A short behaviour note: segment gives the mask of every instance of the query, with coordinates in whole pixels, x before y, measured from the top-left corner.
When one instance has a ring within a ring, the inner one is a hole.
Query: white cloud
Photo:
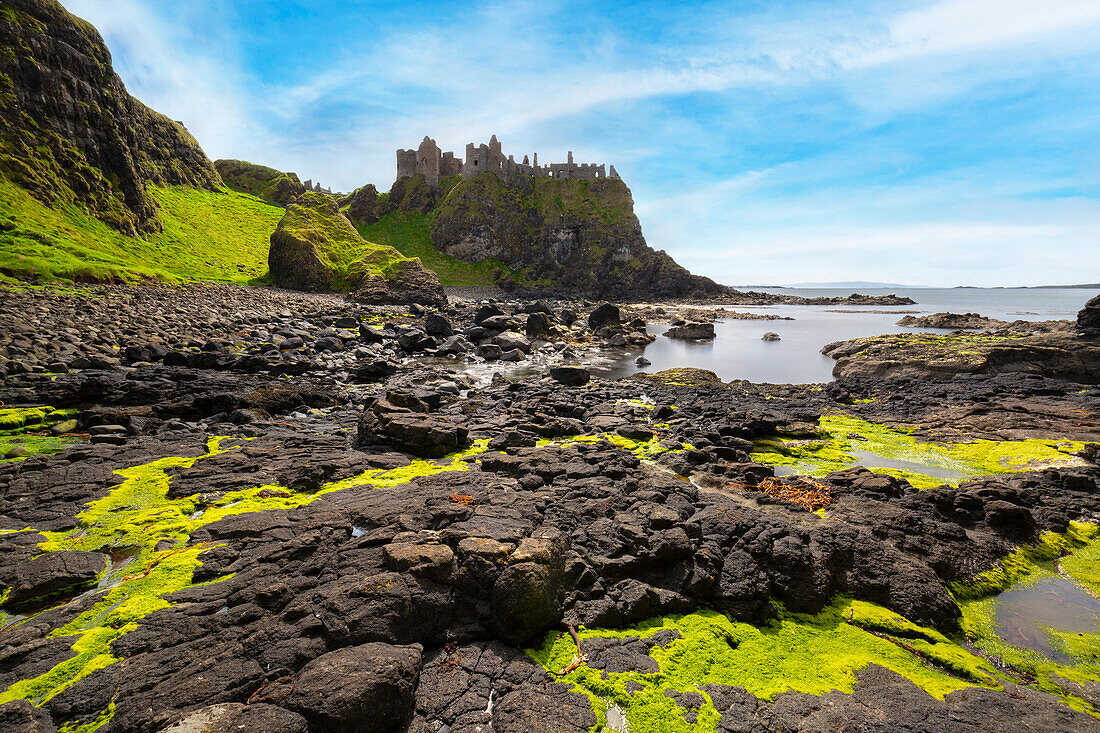
[[[242,66],[239,38],[213,2],[165,5],[149,0],[65,0],[68,9],[94,23],[109,41],[121,74],[137,98],[187,125],[213,157],[240,157],[283,168],[345,190],[371,180],[385,187],[393,177],[393,149],[414,144],[427,132],[449,150],[498,132],[510,153],[537,150],[544,161],[574,149],[579,156],[635,168],[634,197],[650,242],[692,267],[727,281],[849,279],[845,267],[880,268],[884,273],[867,279],[902,279],[892,267],[927,273],[927,283],[953,283],[941,264],[962,252],[1013,253],[1008,259],[1053,282],[1085,267],[1100,269],[1094,236],[1100,217],[1095,210],[1064,225],[1058,206],[1030,204],[992,216],[994,202],[1081,181],[1043,171],[1013,171],[1011,165],[970,161],[948,173],[903,184],[848,183],[860,174],[875,175],[876,156],[895,155],[904,169],[905,149],[863,151],[859,145],[744,171],[735,165],[718,177],[689,155],[656,173],[651,163],[685,134],[687,146],[707,150],[723,141],[677,105],[690,95],[720,104],[742,89],[761,99],[829,86],[866,113],[865,128],[890,122],[991,81],[1021,79],[1053,62],[1095,58],[1100,37],[1100,3],[1095,0],[944,0],[892,14],[837,9],[801,10],[773,6],[762,15],[732,17],[724,3],[675,16],[675,34],[693,43],[656,45],[609,24],[597,28],[586,46],[546,20],[551,12],[536,2],[470,6],[438,22],[341,39],[330,54],[286,60],[293,73],[254,80]],[[1077,266],[1049,258],[1032,263],[1027,246],[1075,252]],[[605,129],[634,117],[632,135],[614,137]],[[670,175],[688,183],[669,195]],[[318,109],[340,108],[338,117],[323,118]],[[1095,117],[1077,123],[1095,127]]]

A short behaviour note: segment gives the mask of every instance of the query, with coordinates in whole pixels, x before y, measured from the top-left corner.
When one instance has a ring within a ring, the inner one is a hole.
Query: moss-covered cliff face
[[[160,229],[156,205],[147,188],[148,184],[211,188],[222,183],[208,158],[182,125],[148,108],[130,96],[112,68],[110,55],[99,34],[90,24],[70,14],[56,0],[3,0],[0,4],[0,173],[48,205],[75,205],[117,230],[130,235]]]
[[[265,166],[239,160],[221,159],[214,162],[214,166],[225,183],[229,186],[280,206],[285,206],[307,190],[294,172],[284,172]]]
[[[621,180],[608,178],[593,180],[516,177],[505,181],[490,172],[459,182],[442,195],[432,232],[432,242],[441,252],[472,263],[494,257],[508,266],[530,272],[533,277],[594,296],[614,298],[703,296],[727,292],[726,288],[706,278],[691,274],[665,254],[647,246],[634,210],[630,190]],[[408,183],[402,190],[403,199],[419,201],[423,195],[413,196]]]
[[[363,302],[440,304],[445,302],[439,278],[414,258],[407,258],[392,247],[365,242],[331,196],[308,191],[288,206],[271,239],[268,261],[271,279],[277,286],[306,291],[351,291],[354,298]]]

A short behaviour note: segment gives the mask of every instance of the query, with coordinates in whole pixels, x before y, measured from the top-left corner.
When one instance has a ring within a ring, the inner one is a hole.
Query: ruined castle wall
[[[397,179],[414,176],[416,170],[416,151],[401,149],[397,151]]]
[[[516,162],[513,156],[504,156],[500,141],[493,135],[488,143],[476,146],[472,143],[467,143],[465,159],[458,158],[452,151],[441,152],[434,140],[426,136],[417,150],[397,150],[397,177],[401,178],[422,173],[430,185],[437,185],[441,177],[458,175],[466,179],[487,171],[500,176],[516,176],[549,177],[557,179],[577,178],[591,180],[609,176],[604,164],[585,163],[581,164],[574,163],[573,152],[569,151],[566,162],[539,166],[537,152],[530,159],[525,155],[522,163]],[[618,179],[618,174],[611,165],[610,177]]]

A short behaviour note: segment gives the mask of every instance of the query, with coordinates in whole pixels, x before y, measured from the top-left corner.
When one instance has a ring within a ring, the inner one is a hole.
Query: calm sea
[[[821,347],[830,342],[877,334],[915,331],[895,325],[903,311],[919,311],[916,315],[940,312],[975,313],[1004,320],[1043,320],[1074,319],[1087,300],[1097,295],[1095,290],[1073,289],[965,289],[862,290],[867,294],[884,294],[892,292],[912,298],[918,305],[889,307],[875,306],[737,306],[734,310],[790,316],[794,321],[759,321],[725,320],[715,323],[716,339],[708,343],[683,342],[660,337],[644,351],[644,356],[653,363],[643,368],[633,365],[636,354],[592,366],[594,373],[604,376],[625,376],[642,370],[650,372],[676,367],[696,367],[714,371],[724,380],[739,379],[777,383],[808,383],[830,381],[834,361],[819,354]],[[770,292],[808,296],[847,296],[851,291],[828,289],[777,289]],[[769,331],[780,334],[780,342],[763,342],[760,336]],[[650,324],[650,332],[659,334],[668,328],[666,324]],[[875,310],[890,310],[887,314],[867,312]],[[835,310],[858,311],[853,313],[839,313]]]

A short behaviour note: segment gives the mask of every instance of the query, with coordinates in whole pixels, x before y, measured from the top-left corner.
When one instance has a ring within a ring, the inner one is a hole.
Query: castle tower
[[[397,178],[399,179],[413,176],[416,171],[416,156],[417,154],[415,150],[408,150],[400,149],[396,151],[397,165]]]
[[[416,173],[423,174],[427,183],[432,186],[438,185],[440,173],[441,154],[436,142],[427,136],[425,136],[416,153]]]

